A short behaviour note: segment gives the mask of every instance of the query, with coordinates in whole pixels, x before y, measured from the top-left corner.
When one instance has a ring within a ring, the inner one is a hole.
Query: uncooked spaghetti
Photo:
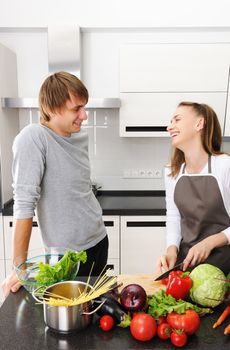
[[[116,284],[117,280],[116,276],[109,276],[110,269],[108,269],[103,275],[99,276],[91,289],[87,291],[89,284],[88,284],[90,277],[89,275],[86,286],[82,293],[79,289],[79,296],[72,298],[68,298],[47,291],[41,296],[40,294],[40,299],[46,304],[53,306],[64,306],[66,307],[73,306],[85,303],[97,298],[114,288],[115,283]]]

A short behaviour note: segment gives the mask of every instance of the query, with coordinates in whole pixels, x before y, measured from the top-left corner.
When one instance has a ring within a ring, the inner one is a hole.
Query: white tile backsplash
[[[160,138],[155,137],[151,138],[147,138],[133,137],[127,138],[119,136],[119,109],[99,109],[88,111],[88,122],[85,127],[89,137],[89,155],[91,166],[92,180],[102,186],[102,190],[164,190],[163,169],[170,159],[171,147],[171,142],[169,138]],[[158,179],[146,178],[124,178],[124,170],[139,170],[141,169],[146,170],[162,170],[162,177]],[[32,109],[31,111],[25,110],[20,110],[20,130],[31,121],[36,123],[39,118],[38,110]],[[223,144],[225,151],[230,153],[230,142],[225,140]]]
[[[170,140],[167,138],[124,138],[119,136],[119,110],[104,110],[100,109],[95,112],[90,111],[91,117],[94,113],[94,128],[86,128],[89,136],[89,153],[91,165],[92,176],[92,180],[101,185],[104,190],[153,190],[164,189],[163,178],[163,168],[168,161],[170,152]],[[157,169],[162,170],[162,178],[158,179],[144,179],[124,178],[124,170],[127,169],[137,170],[142,169]]]

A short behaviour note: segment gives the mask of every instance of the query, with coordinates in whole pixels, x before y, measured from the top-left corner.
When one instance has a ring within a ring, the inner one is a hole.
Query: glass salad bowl
[[[86,262],[86,255],[85,251],[77,252],[71,249],[66,248],[52,247],[48,248],[43,248],[31,250],[27,252],[27,256],[26,260],[19,256],[14,261],[14,268],[17,276],[19,280],[26,290],[33,292],[37,288],[43,286],[45,287],[61,281],[72,280],[76,278],[79,268],[81,262]]]

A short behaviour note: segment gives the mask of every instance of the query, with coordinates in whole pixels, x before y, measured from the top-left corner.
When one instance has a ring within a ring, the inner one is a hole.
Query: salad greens
[[[194,310],[201,316],[208,313],[212,313],[213,311],[209,308],[203,308],[181,299],[177,300],[173,297],[170,295],[166,295],[166,294],[165,290],[160,290],[153,295],[148,297],[148,313],[153,316],[153,317],[158,319],[161,316],[166,316],[168,313],[175,312],[179,314],[185,313],[185,310],[189,309],[193,309]]]
[[[59,282],[63,280],[70,280],[75,278],[79,262],[85,263],[87,259],[87,255],[85,251],[76,252],[69,250],[63,256],[57,263],[53,265],[45,264],[42,262],[39,263],[39,270],[36,276],[35,275],[35,280],[41,283],[45,283],[46,284]]]

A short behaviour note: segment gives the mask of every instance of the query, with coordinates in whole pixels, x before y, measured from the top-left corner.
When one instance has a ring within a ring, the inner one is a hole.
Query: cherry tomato
[[[150,315],[148,314],[142,313],[138,313],[132,318],[130,326],[130,331],[133,337],[138,340],[142,341],[146,341],[150,340],[156,335],[157,327],[155,319]]]
[[[158,326],[162,324],[162,323],[166,323],[166,316],[160,316],[156,319],[157,323]]]
[[[173,327],[171,328],[179,329],[183,329],[187,335],[190,335],[195,333],[198,329],[200,325],[200,318],[198,314],[193,310],[191,309],[187,309],[184,314],[177,314],[176,312],[172,312],[167,315],[167,323],[168,323]]]
[[[115,323],[114,324],[114,319],[109,315],[105,315],[100,318],[100,326],[103,331],[108,331],[112,329]]]
[[[172,331],[172,327],[167,323],[163,323],[159,325],[157,329],[157,333],[159,338],[163,340],[165,340],[171,337],[170,336],[170,335]]]
[[[172,332],[170,337],[171,341],[172,344],[177,347],[183,347],[187,342],[187,334],[185,332],[177,330],[176,330]]]

